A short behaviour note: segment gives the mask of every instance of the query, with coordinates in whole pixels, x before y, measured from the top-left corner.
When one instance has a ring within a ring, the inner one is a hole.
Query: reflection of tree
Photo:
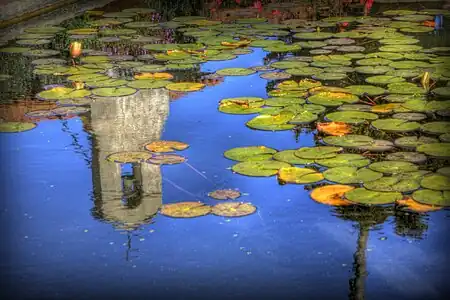
[[[134,229],[146,222],[156,213],[162,202],[161,187],[161,175],[159,166],[148,164],[134,164],[128,174],[124,175],[120,164],[108,162],[105,158],[112,153],[122,151],[142,151],[143,144],[160,139],[166,117],[168,113],[169,96],[167,91],[163,89],[157,90],[142,90],[134,95],[124,97],[96,99],[91,105],[91,118],[88,126],[92,129],[93,135],[92,139],[93,153],[92,165],[94,192],[94,204],[93,215],[97,218],[113,223],[116,227],[124,229]]]
[[[428,220],[422,215],[417,213],[404,211],[396,210],[394,215],[395,219],[395,233],[400,236],[405,237],[411,237],[417,239],[422,239],[424,235],[428,228],[427,222]]]

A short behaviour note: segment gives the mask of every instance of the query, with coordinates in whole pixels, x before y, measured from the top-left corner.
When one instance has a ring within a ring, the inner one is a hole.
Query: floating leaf
[[[189,145],[185,143],[176,141],[168,141],[161,140],[157,141],[154,141],[150,143],[144,145],[144,148],[149,151],[154,152],[172,152],[177,150],[180,151],[185,149],[189,147]]]
[[[250,146],[248,147],[239,147],[228,150],[224,152],[224,156],[229,159],[237,161],[259,161],[270,160],[277,150],[264,146]]]
[[[35,123],[27,122],[0,122],[0,133],[17,133],[26,131],[34,129],[37,125]]]
[[[405,161],[418,164],[421,164],[426,162],[427,158],[426,156],[420,153],[414,152],[394,152],[396,153],[391,153],[386,156],[387,161],[388,160],[401,161]]]
[[[363,95],[376,96],[386,93],[386,90],[382,88],[374,86],[368,85],[352,85],[346,87],[346,90],[350,93],[361,96]]]
[[[394,202],[403,198],[402,194],[398,192],[383,192],[371,191],[364,188],[356,188],[356,189],[349,191],[345,193],[345,197],[350,201],[358,204],[369,205],[381,205],[394,203]]]
[[[171,83],[167,85],[166,86],[165,88],[171,91],[185,92],[189,92],[198,91],[204,88],[205,86],[205,84],[193,82],[179,82],[177,83]]]
[[[256,72],[256,71],[250,69],[242,68],[226,68],[217,71],[216,74],[223,76],[244,76],[252,74]]]
[[[375,162],[369,165],[369,168],[377,172],[388,174],[395,174],[400,173],[413,172],[418,170],[418,166],[412,163],[403,161],[378,161],[380,162]]]
[[[419,152],[422,152],[428,155],[435,157],[442,158],[446,158],[450,157],[450,143],[432,143],[428,144],[424,144],[417,146],[416,150]]]
[[[411,122],[399,119],[381,119],[372,122],[371,125],[375,128],[379,130],[387,131],[388,132],[408,132],[417,130],[420,128],[420,124],[416,122]]]
[[[291,129],[295,127],[295,125],[287,124],[294,116],[294,113],[287,111],[283,111],[276,115],[260,115],[255,117],[247,122],[246,125],[251,128],[261,130],[277,131],[278,130],[287,130]]]
[[[61,87],[56,87],[41,92],[36,95],[39,99],[48,100],[59,100],[63,99],[80,98],[85,97],[90,95],[92,93],[88,90],[82,89],[76,89]]]
[[[450,122],[439,121],[437,122],[432,122],[424,124],[420,127],[421,131],[431,134],[441,134],[450,133]]]
[[[363,123],[369,120],[374,120],[378,119],[378,115],[371,113],[367,112],[351,111],[341,111],[339,112],[335,112],[327,114],[326,117],[328,120],[336,122],[341,122],[351,124],[358,124]]]
[[[232,171],[236,173],[248,176],[261,177],[267,177],[275,175],[278,173],[279,169],[288,167],[292,166],[286,163],[277,161],[266,160],[264,161],[246,161],[238,163],[232,166]]]
[[[415,201],[411,198],[410,197],[406,197],[406,198],[399,200],[395,201],[400,207],[401,209],[421,213],[429,212],[432,211],[436,211],[442,209],[442,207],[438,207],[433,205],[428,205],[419,203]]]
[[[384,174],[365,168],[358,169],[355,167],[344,166],[342,167],[337,167],[331,168],[323,172],[324,176],[327,180],[343,184],[354,184],[368,182],[376,180],[382,177]]]
[[[439,174],[432,174],[424,176],[420,183],[421,186],[426,189],[444,191],[450,191],[450,178],[447,176]]]
[[[364,183],[364,187],[369,190],[383,192],[411,192],[416,190],[420,188],[420,185],[418,181],[411,179],[401,179],[394,177],[383,177],[373,181]]]
[[[352,203],[346,200],[344,196],[345,193],[355,189],[355,187],[347,185],[327,185],[313,189],[310,195],[313,200],[320,203],[328,205],[337,206],[345,206],[352,205]]]
[[[96,96],[105,97],[120,97],[132,95],[136,93],[137,91],[136,89],[128,87],[110,87],[106,88],[97,88],[92,90],[92,94]]]
[[[167,165],[178,164],[182,163],[186,161],[186,158],[180,155],[174,154],[153,154],[149,159],[145,161],[152,164],[161,165]]]
[[[260,75],[261,78],[271,80],[279,80],[288,79],[292,77],[293,76],[284,72],[268,72]]]
[[[139,80],[135,80],[128,83],[128,86],[132,88],[139,89],[156,89],[163,88],[170,84],[171,84],[171,82],[167,80],[161,80],[145,79],[141,79]]]
[[[391,118],[398,119],[409,121],[420,121],[425,119],[428,117],[424,114],[420,113],[397,113],[391,116],[393,117]]]
[[[323,166],[331,168],[338,167],[352,167],[359,168],[364,167],[370,164],[371,160],[367,158],[362,155],[356,154],[351,154],[346,153],[342,154],[339,154],[334,157],[330,158],[321,159],[316,159],[315,162],[320,165]]]
[[[419,146],[425,144],[436,143],[440,142],[437,139],[429,137],[421,136],[422,137],[412,136],[404,136],[406,137],[401,137],[395,140],[394,142],[396,146],[403,148],[414,150]]]
[[[404,78],[400,77],[385,75],[377,75],[379,76],[375,76],[367,77],[365,81],[370,84],[386,85],[392,83],[404,82],[405,80]]]
[[[302,159],[295,155],[296,150],[286,150],[275,153],[272,158],[276,160],[294,165],[298,164],[299,165],[303,165],[310,164],[314,163],[314,159]]]
[[[333,136],[340,136],[351,133],[351,126],[345,123],[341,122],[328,122],[326,123],[317,123],[317,130]]]
[[[310,103],[326,106],[336,107],[341,105],[344,103],[355,103],[359,101],[358,97],[349,93],[333,92],[320,92],[318,93],[313,95],[307,98]]]
[[[278,175],[278,179],[280,182],[287,183],[305,184],[314,183],[320,181],[324,178],[322,174],[312,169],[295,167],[284,167],[279,170]]]
[[[429,205],[438,206],[442,206],[446,207],[450,206],[450,192],[448,191],[444,191],[444,192],[432,190],[422,189],[423,190],[419,190],[415,191],[412,195],[412,198],[416,201],[422,204]]]
[[[142,151],[122,151],[124,152],[119,152],[111,154],[106,157],[106,161],[107,160],[111,162],[122,163],[139,163],[144,162],[149,159],[150,159],[152,155],[150,153]]]
[[[394,83],[388,84],[388,89],[389,93],[396,94],[425,94],[426,90],[420,87],[419,87],[415,84],[407,82],[402,82],[404,83]]]
[[[221,100],[219,104],[219,111],[224,113],[235,114],[252,114],[262,111],[261,107],[263,106],[265,102],[263,98],[257,97],[238,97],[234,98],[226,98]]]
[[[362,146],[370,146],[374,141],[371,137],[363,135],[359,135],[349,134],[348,135],[338,136],[328,136],[323,139],[324,143],[335,146],[337,146],[349,148],[358,148]]]
[[[208,196],[218,200],[234,200],[240,197],[241,195],[241,193],[240,192],[236,190],[226,189],[222,189],[220,190],[216,190],[212,192],[208,193]]]
[[[377,75],[385,74],[390,71],[392,70],[392,68],[388,66],[357,66],[359,67],[355,67],[355,71],[358,73],[362,74]]]
[[[297,150],[296,149],[295,155],[300,158],[305,159],[319,159],[332,158],[337,156],[337,153],[342,151],[343,149],[339,147],[327,146],[319,146],[317,147],[304,147]]]
[[[171,217],[176,218],[190,218],[202,216],[207,215],[212,211],[210,206],[200,202],[180,202],[178,203],[174,203],[162,205],[160,210],[160,214]]]
[[[219,216],[230,217],[237,217],[246,216],[252,214],[256,211],[256,207],[253,205],[249,203],[244,203],[228,202],[226,203],[221,203],[217,204],[212,207],[212,213]]]

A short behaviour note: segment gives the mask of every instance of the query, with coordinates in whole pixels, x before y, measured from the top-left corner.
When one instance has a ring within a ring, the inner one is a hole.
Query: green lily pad
[[[413,52],[418,51],[422,49],[423,49],[423,47],[415,45],[386,45],[379,48],[379,51],[386,52],[400,52],[398,53]]]
[[[294,52],[299,51],[302,49],[300,45],[296,44],[290,44],[292,45],[284,44],[273,44],[275,45],[268,46],[263,48],[264,51],[271,52]]]
[[[450,97],[450,87],[448,86],[446,87],[440,87],[432,90],[433,94],[438,95],[436,96],[446,97]]]
[[[316,163],[322,166],[329,167],[327,168],[342,167],[352,167],[359,168],[364,167],[370,164],[370,159],[358,154],[349,154],[345,153],[343,154],[339,154],[332,158],[319,159],[315,160]]]
[[[407,179],[399,179],[395,177],[383,177],[373,181],[364,183],[364,187],[369,190],[373,191],[384,192],[411,192],[416,190],[420,188],[420,184],[417,180]]]
[[[333,37],[333,33],[325,32],[319,32],[315,31],[317,32],[307,32],[297,33],[293,35],[293,38],[297,39],[306,40],[323,40],[328,39]]]
[[[420,87],[419,87],[415,84],[407,82],[403,82],[401,83],[392,83],[388,85],[388,92],[394,94],[425,94],[426,90]]]
[[[374,120],[378,119],[378,115],[369,112],[351,111],[341,111],[337,112],[333,112],[326,115],[326,118],[331,121],[336,122],[342,122],[350,124],[358,124],[363,123],[369,120]]]
[[[450,177],[450,167],[446,166],[448,167],[443,167],[439,168],[436,172],[439,174],[444,175],[448,177]]]
[[[284,45],[284,42],[279,40],[253,40],[250,44],[251,47],[263,47],[261,48],[277,45]]]
[[[395,140],[394,142],[396,146],[407,149],[414,150],[419,146],[421,145],[438,143],[439,142],[437,139],[423,136],[422,137],[412,136],[404,136],[406,137],[401,137]]]
[[[268,72],[260,75],[261,78],[269,80],[279,80],[288,79],[292,77],[293,76],[289,74],[284,72]]]
[[[379,76],[375,76],[367,77],[365,80],[366,82],[370,84],[385,85],[392,83],[404,82],[405,80],[404,78],[400,77],[385,75],[377,75]]]
[[[37,94],[36,97],[43,100],[57,100],[75,98],[80,98],[89,96],[92,93],[88,90],[82,89],[76,89],[61,87],[56,87],[51,89],[43,91]]]
[[[198,91],[204,88],[205,86],[205,84],[193,82],[180,82],[176,83],[171,83],[166,85],[165,88],[171,91],[184,92],[191,92]]]
[[[256,113],[261,112],[261,108],[265,103],[264,98],[254,97],[238,97],[236,98],[226,98],[221,100],[219,104],[219,111],[230,114],[252,114]]]
[[[332,158],[337,156],[337,154],[343,150],[341,147],[325,146],[320,146],[316,147],[304,147],[297,150],[296,149],[295,155],[300,158],[305,159],[319,159]]]
[[[439,140],[446,143],[450,143],[450,133],[445,133],[447,134],[442,134],[439,136]]]
[[[421,164],[426,162],[427,158],[426,156],[421,153],[413,152],[394,152],[396,153],[391,153],[386,156],[387,161],[388,160],[401,161],[405,161],[417,164]]]
[[[363,74],[374,75],[381,75],[387,73],[387,72],[392,70],[392,68],[388,66],[359,66],[354,68],[357,73]]]
[[[272,158],[276,160],[294,165],[302,165],[313,164],[315,160],[309,159],[302,159],[295,155],[296,150],[284,150],[286,151],[281,151],[274,154]]]
[[[241,161],[241,162],[246,161],[261,161],[270,160],[275,153],[277,153],[277,150],[264,146],[250,146],[248,147],[241,147],[233,148],[224,152],[224,156],[230,160]]]
[[[290,105],[285,107],[284,109],[285,111],[289,111],[295,114],[301,114],[307,111],[314,114],[319,114],[325,111],[326,109],[326,107],[320,105],[310,104],[306,104],[302,105]]]
[[[322,139],[325,144],[336,146],[347,148],[358,148],[362,146],[370,146],[373,142],[374,141],[371,137],[363,135],[359,135],[349,134],[348,135],[338,136],[328,136]]]
[[[391,132],[408,132],[417,130],[420,128],[420,124],[416,122],[410,122],[405,120],[389,118],[390,119],[382,119],[374,121],[371,123],[373,127],[377,128],[375,129]]]
[[[120,97],[132,95],[136,93],[137,91],[136,89],[128,87],[114,87],[108,88],[110,87],[106,88],[97,88],[92,90],[93,95],[103,97]]]
[[[341,105],[345,103],[355,103],[359,101],[359,99],[356,95],[348,94],[350,93],[332,92],[321,92],[309,97],[308,98],[308,102],[329,107],[336,107]]]
[[[365,47],[361,46],[349,45],[351,46],[342,46],[336,49],[338,51],[347,53],[354,52],[361,52],[365,51]]]
[[[434,173],[436,174],[432,174],[424,176],[420,183],[421,186],[426,189],[444,191],[450,191],[450,178],[447,176]]]
[[[279,62],[275,62],[270,65],[271,66],[278,69],[284,69],[295,68],[299,68],[308,66],[308,64],[307,62],[297,61],[277,61]]]
[[[407,60],[403,61],[396,61],[389,64],[389,66],[395,69],[410,69],[425,68],[429,68],[431,65],[429,63],[421,61],[409,60],[410,61]]]
[[[287,168],[292,166],[284,162],[267,160],[265,161],[246,161],[238,163],[232,166],[232,171],[239,174],[248,176],[257,177],[267,177],[271,176],[276,175],[281,168]]]
[[[286,183],[306,184],[318,182],[324,179],[323,175],[315,170],[306,168],[292,167],[284,167],[280,169],[279,168],[278,177],[279,182]]]
[[[303,41],[299,42],[294,43],[299,46],[303,49],[310,49],[321,48],[327,45],[325,42],[319,41]]]
[[[265,105],[270,106],[279,107],[283,107],[292,105],[303,104],[305,103],[305,100],[301,98],[289,97],[272,97],[274,98],[269,98],[265,100]]]
[[[387,63],[383,61],[382,65],[387,65],[393,61],[396,60],[400,60],[404,58],[404,55],[400,53],[392,52],[374,52],[376,53],[371,53],[366,55],[366,58],[380,58],[388,60],[391,62]]]
[[[61,31],[65,30],[65,28],[64,27],[54,26],[44,26],[40,27],[34,27],[26,28],[24,31],[28,33],[43,34],[55,34]]]
[[[343,104],[336,109],[339,111],[354,111],[369,112],[372,110],[372,106],[364,104]]]
[[[60,52],[56,50],[48,49],[34,49],[27,52],[21,53],[25,56],[32,57],[45,57],[54,56],[60,54]]]
[[[379,140],[377,139],[372,141],[372,143],[368,145],[359,146],[357,149],[365,152],[367,151],[372,152],[384,152],[393,150],[394,146],[395,145],[391,142],[387,140]]]
[[[380,162],[375,162],[369,165],[369,168],[377,172],[388,174],[404,173],[409,172],[413,172],[418,170],[418,166],[412,163],[403,161],[378,161]]]
[[[227,68],[216,71],[218,72],[215,73],[222,76],[244,76],[254,74],[256,71],[250,69],[242,68]]]
[[[268,91],[268,95],[272,97],[303,97],[307,95],[309,93],[303,90],[288,90],[276,89],[269,92]]]
[[[425,153],[426,154],[434,157],[441,158],[446,158],[450,157],[450,143],[431,143],[429,144],[424,144],[417,146],[416,151]]]
[[[429,101],[429,102],[421,100],[411,100],[404,103],[402,103],[402,107],[405,109],[412,111],[419,112],[432,112],[442,110],[446,110],[450,108],[450,100],[448,101]]]
[[[450,206],[450,192],[446,191],[443,192],[439,191],[424,189],[420,190],[417,190],[412,194],[412,198],[416,201],[420,203],[428,205],[445,206]]]
[[[277,131],[283,130],[287,130],[291,129],[295,127],[295,125],[287,124],[294,116],[294,113],[287,111],[283,111],[276,115],[260,115],[255,117],[247,122],[246,125],[251,128],[260,130]]]
[[[68,79],[66,80],[80,82],[93,81],[95,80],[96,81],[109,79],[111,77],[106,76],[106,75],[94,73],[89,73],[91,74],[86,74],[72,75],[66,78]]]
[[[380,87],[373,86],[369,85],[351,85],[344,88],[348,91],[348,92],[352,94],[361,96],[366,94],[370,96],[376,96],[381,95],[386,93],[386,90]]]
[[[427,123],[422,125],[420,129],[424,132],[432,134],[441,134],[450,133],[450,122],[439,121],[437,122],[433,122]]]
[[[0,122],[0,133],[17,133],[26,131],[34,129],[37,125],[35,123],[27,122]]]
[[[401,32],[410,33],[425,33],[434,31],[434,28],[426,26],[413,26],[409,27],[405,27],[401,28],[400,29]]]
[[[310,76],[318,74],[324,72],[323,69],[319,68],[311,67],[304,67],[300,68],[296,68],[286,69],[285,72],[292,75],[297,76]]]
[[[347,74],[343,73],[335,73],[325,72],[313,76],[312,75],[313,79],[320,80],[328,81],[335,80],[343,80],[347,78],[348,77]]]
[[[32,49],[24,47],[23,47],[7,47],[3,48],[0,48],[0,53],[7,53],[11,54],[22,53],[28,52]]]
[[[31,64],[34,65],[63,65],[63,64],[67,63],[67,61],[63,59],[53,58],[43,58],[41,59],[37,59],[32,61]]]
[[[411,78],[419,76],[421,73],[421,71],[420,70],[412,69],[399,69],[395,70],[392,70],[386,73],[385,75],[402,77],[405,78]]]
[[[301,112],[296,114],[289,122],[289,124],[300,125],[308,124],[313,122],[317,120],[318,119],[318,115],[307,110],[305,110]]]
[[[323,174],[325,178],[330,181],[342,184],[355,184],[373,181],[380,178],[384,175],[382,174],[366,168],[361,168],[359,169],[355,167],[344,166],[342,167],[336,167],[326,170]]]
[[[166,80],[155,80],[147,79],[144,79],[140,80],[135,80],[128,83],[127,85],[132,88],[139,89],[157,89],[166,87],[167,85],[171,83],[170,81]]]
[[[398,192],[385,192],[373,191],[363,188],[357,188],[352,190],[345,193],[345,198],[350,201],[358,204],[367,205],[382,205],[394,203],[394,202],[403,198],[402,194]]]

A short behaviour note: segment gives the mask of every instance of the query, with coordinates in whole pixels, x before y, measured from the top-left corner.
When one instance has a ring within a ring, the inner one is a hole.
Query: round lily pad
[[[317,114],[311,112],[307,110],[305,110],[301,112],[296,114],[289,122],[289,124],[293,124],[297,125],[308,124],[313,122],[317,120],[318,118]]]
[[[329,185],[323,186],[316,188],[312,191],[310,195],[313,200],[320,203],[328,205],[337,206],[347,206],[353,204],[345,199],[344,194],[349,191],[355,189],[355,187],[347,185],[339,185]]]
[[[412,195],[412,198],[419,203],[428,205],[445,206],[445,207],[450,206],[450,194],[447,190],[443,192],[434,190],[422,189],[423,190],[419,190],[415,191]]]
[[[351,124],[358,124],[363,123],[370,120],[374,120],[378,119],[378,115],[377,115],[373,113],[366,112],[352,111],[338,111],[340,112],[335,112],[327,114],[326,117],[328,120],[336,122],[341,122]]]
[[[380,162],[375,162],[369,165],[369,168],[375,171],[387,174],[391,174],[402,173],[417,171],[418,170],[418,166],[412,163],[404,161],[378,161]]]
[[[354,68],[356,72],[361,74],[376,75],[386,74],[387,72],[392,70],[392,68],[388,66],[359,66]]]
[[[141,151],[124,151],[122,152],[118,152],[111,154],[106,157],[106,161],[107,160],[111,162],[122,163],[140,163],[145,161],[151,158],[151,154],[147,152]]]
[[[323,174],[325,178],[330,181],[342,184],[354,184],[368,182],[376,180],[382,177],[384,174],[365,168],[359,169],[355,167],[344,166],[342,167],[336,167],[326,170]]]
[[[323,175],[315,170],[306,168],[292,167],[284,167],[279,169],[278,176],[278,180],[283,183],[288,183],[305,184],[314,183],[323,180]]]
[[[307,62],[297,61],[277,61],[279,62],[275,62],[270,65],[271,66],[278,69],[284,69],[295,68],[299,68],[308,66],[308,64]]]
[[[284,150],[286,151],[281,151],[274,154],[272,158],[278,161],[284,162],[290,164],[297,165],[295,164],[302,165],[310,164],[314,163],[314,159],[302,159],[295,155],[296,150]]]
[[[223,189],[219,190],[216,190],[212,192],[208,193],[208,196],[218,200],[234,200],[240,197],[241,195],[241,193],[239,191],[230,189]]]
[[[299,104],[304,104],[305,102],[305,100],[301,98],[289,97],[275,97],[271,98],[267,98],[265,101],[265,105],[267,106],[282,107]]]
[[[389,64],[390,67],[397,69],[410,69],[425,68],[430,67],[430,64],[426,62],[420,61],[408,60],[410,61],[407,60],[403,61],[396,61]]]
[[[446,166],[448,167],[443,167],[439,168],[436,172],[439,174],[446,175],[444,176],[450,177],[450,167]]]
[[[286,69],[285,72],[292,75],[297,76],[310,76],[318,74],[324,72],[324,70],[320,68],[310,67],[304,67],[300,68],[294,68]]]
[[[34,65],[63,65],[63,64],[67,63],[67,61],[63,59],[53,58],[43,58],[41,59],[37,59],[32,61],[31,64]]]
[[[322,166],[329,167],[329,168],[340,167],[352,167],[359,168],[367,166],[371,162],[370,159],[358,154],[351,154],[345,153],[343,154],[339,154],[332,158],[318,159],[315,160],[316,163]]]
[[[144,79],[140,80],[135,80],[128,83],[128,87],[134,88],[137,89],[157,89],[166,87],[167,85],[171,83],[170,81],[166,80],[155,80],[147,79]]]
[[[424,176],[420,183],[421,186],[426,189],[444,191],[449,191],[450,189],[450,178],[447,176],[440,174],[434,173],[436,174],[432,174]]]
[[[176,218],[190,218],[202,216],[207,215],[212,211],[210,206],[200,202],[180,202],[176,203],[167,204],[163,205],[160,210],[160,214],[171,217]]]
[[[394,202],[403,198],[402,194],[398,192],[385,192],[371,191],[367,189],[363,188],[358,188],[353,190],[349,191],[344,194],[346,198],[350,201],[358,204],[367,205],[381,205],[394,203]]]
[[[424,144],[417,146],[416,151],[425,153],[426,154],[434,157],[441,158],[446,158],[450,157],[450,143],[431,143],[429,144]]]
[[[329,145],[337,146],[341,147],[350,148],[358,148],[362,146],[370,146],[373,142],[374,141],[371,137],[363,135],[359,135],[349,134],[348,135],[338,136],[328,136],[323,139],[323,142]]]
[[[3,48],[0,48],[0,53],[7,53],[11,54],[22,53],[27,52],[31,50],[30,48],[22,47],[7,47]]]
[[[26,131],[34,129],[37,125],[35,123],[29,122],[0,122],[0,133],[17,133]]]
[[[317,123],[316,127],[318,131],[323,132],[330,135],[336,136],[340,136],[345,135],[351,133],[351,126],[348,124],[340,122],[327,122],[325,123]]]
[[[377,128],[375,129],[391,132],[408,132],[417,130],[420,128],[420,124],[416,122],[410,122],[405,120],[389,118],[390,119],[382,119],[374,121],[371,123],[373,127]]]
[[[416,201],[409,197],[405,198],[400,200],[397,200],[396,202],[398,206],[397,207],[403,210],[404,210],[421,213],[440,210],[443,207],[440,207],[432,205],[422,204]]]
[[[205,86],[205,84],[193,82],[179,82],[177,83],[171,83],[167,85],[166,86],[165,88],[171,91],[185,92],[189,92],[198,91],[204,88]]]
[[[440,87],[432,90],[433,94],[438,95],[436,96],[446,97],[450,97],[450,87],[448,86],[446,87]]]
[[[246,161],[238,163],[232,166],[232,171],[239,174],[248,176],[259,177],[267,177],[275,175],[278,173],[279,169],[291,167],[292,166],[284,162],[276,161],[267,160],[263,161]]]
[[[392,150],[394,148],[394,144],[391,142],[387,140],[380,140],[376,139],[378,140],[373,140],[373,142],[369,145],[359,146],[357,149],[361,151],[380,152],[384,152]]]
[[[394,142],[396,146],[407,149],[415,150],[418,146],[426,144],[438,143],[438,139],[422,136],[423,137],[411,136],[404,136],[406,137],[401,137],[395,140]]]
[[[294,117],[294,113],[287,111],[283,111],[276,115],[261,115],[257,116],[250,120],[246,124],[247,126],[253,129],[261,130],[274,131],[288,130],[294,128],[296,125],[286,124]]]
[[[268,72],[260,75],[261,78],[271,80],[279,80],[288,79],[292,77],[292,75],[284,72]]]
[[[386,156],[387,161],[388,160],[401,161],[405,161],[417,164],[421,164],[426,162],[427,158],[426,156],[420,153],[414,152],[394,152],[396,153],[391,153]]]
[[[352,86],[347,86],[346,89],[349,93],[356,95],[362,95],[377,96],[386,93],[386,90],[380,87],[373,86],[369,85],[350,85]]]
[[[423,47],[415,45],[386,45],[379,48],[379,51],[386,52],[396,52],[401,53],[418,51],[422,49]]]
[[[56,87],[48,90],[43,91],[37,94],[36,97],[43,100],[59,100],[63,99],[80,98],[85,97],[90,95],[92,93],[88,90],[82,89],[75,89],[63,87]]]
[[[219,107],[219,111],[224,113],[235,114],[252,114],[263,111],[261,108],[264,104],[264,99],[257,97],[238,97],[236,98],[227,98],[220,101]]]
[[[428,117],[424,114],[420,113],[397,113],[391,116],[393,117],[391,118],[398,119],[409,121],[420,121],[425,119]]]
[[[299,42],[294,43],[302,48],[307,49],[321,48],[327,45],[325,42],[319,41],[303,41]]]
[[[304,147],[297,150],[296,149],[295,155],[300,158],[305,159],[319,159],[332,158],[337,156],[337,154],[343,150],[341,147],[327,146],[320,146],[316,147]]]
[[[105,97],[120,97],[132,95],[136,93],[137,91],[136,89],[128,87],[109,87],[105,88],[97,88],[92,90],[92,94],[96,96]]]
[[[261,161],[270,160],[275,153],[277,153],[277,150],[264,146],[250,146],[248,147],[239,147],[228,150],[224,153],[224,156],[229,159],[237,161]]]
[[[317,32],[307,32],[297,33],[293,35],[293,38],[304,40],[324,40],[333,37],[333,33],[325,32],[319,32],[315,31]]]
[[[178,164],[182,163],[186,161],[186,158],[183,156],[175,154],[153,154],[146,162],[151,164],[162,165],[169,165]]]
[[[45,34],[54,34],[64,30],[66,29],[64,27],[54,26],[43,26],[41,27],[33,27],[25,28],[25,30],[24,31],[28,33]]]
[[[300,45],[296,44],[292,44],[288,45],[289,44],[273,44],[275,45],[268,46],[262,49],[265,51],[270,52],[281,52],[279,53],[288,52],[294,52],[299,51],[302,49]]]
[[[34,57],[45,57],[58,55],[60,52],[55,50],[49,49],[34,49],[27,52],[21,53],[25,56]]]
[[[152,152],[172,152],[177,150],[180,151],[185,149],[189,147],[189,145],[185,143],[176,141],[170,141],[160,140],[158,141],[154,141],[145,145],[144,146],[145,149]]]
[[[325,44],[326,43],[330,45],[339,45],[337,46],[346,45],[350,45],[355,43],[355,41],[354,39],[346,38],[335,38],[331,39],[325,40]]]
[[[337,73],[325,72],[313,76],[314,79],[319,80],[329,81],[334,80],[343,80],[347,78],[348,77],[347,74],[343,73]]]
[[[364,80],[368,83],[371,84],[386,85],[392,83],[404,82],[405,80],[404,78],[395,76],[383,75],[377,75],[379,76],[374,76],[368,77]]]
[[[383,177],[373,181],[364,183],[364,187],[369,190],[383,192],[411,192],[416,190],[420,188],[420,185],[418,181],[411,179],[399,179],[395,177]]]
[[[341,105],[345,103],[355,103],[359,101],[359,98],[355,95],[349,94],[351,93],[333,92],[321,92],[309,97],[308,98],[308,102],[315,104],[326,106],[336,107]]]
[[[336,49],[337,51],[349,53],[350,52],[361,52],[365,51],[365,47],[361,46],[358,46],[352,45],[350,46],[342,46]]]
[[[356,61],[356,64],[360,66],[381,66],[388,65],[393,62],[392,60],[383,58],[367,58],[363,59]]]
[[[108,78],[110,79],[95,81],[89,81],[85,82],[86,86],[91,87],[89,88],[94,88],[113,87],[119,87],[125,85],[130,82],[128,80],[118,79]]]
[[[450,133],[450,122],[440,121],[436,121],[438,122],[432,122],[424,124],[420,127],[421,131],[425,132],[426,133],[439,135],[442,134]]]
[[[228,217],[237,217],[246,216],[252,214],[256,212],[256,207],[253,205],[249,203],[244,203],[229,202],[225,203],[219,203],[212,207],[212,212],[214,215]]]

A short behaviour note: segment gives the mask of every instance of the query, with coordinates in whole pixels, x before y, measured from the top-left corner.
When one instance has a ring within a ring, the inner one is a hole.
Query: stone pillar
[[[142,90],[132,96],[96,98],[91,105],[91,119],[90,124],[93,134],[93,146],[92,165],[95,206],[94,210],[96,216],[106,221],[111,222],[123,228],[134,228],[144,223],[155,214],[162,203],[162,180],[159,166],[144,163],[133,166],[133,176],[135,184],[140,187],[138,197],[133,200],[134,205],[126,205],[123,200],[124,195],[121,164],[106,161],[106,157],[112,153],[123,151],[143,151],[143,145],[149,142],[160,139],[169,110],[169,95],[167,90],[162,89]]]

